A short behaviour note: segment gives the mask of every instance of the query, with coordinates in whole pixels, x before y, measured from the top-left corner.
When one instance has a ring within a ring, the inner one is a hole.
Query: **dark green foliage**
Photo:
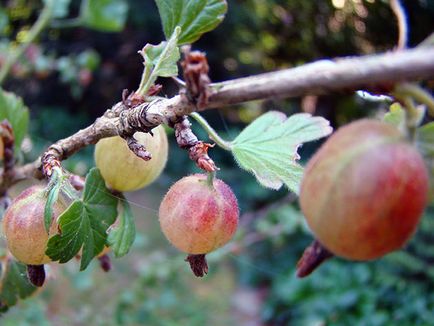
[[[115,220],[117,213],[117,197],[113,196],[106,187],[98,169],[94,168],[89,172],[87,177],[83,195],[83,199],[76,199],[59,217],[58,222],[61,233],[50,238],[48,244],[46,254],[53,260],[64,264],[78,254],[80,249],[82,249],[80,270],[84,270],[93,258],[99,254],[103,249],[106,243],[107,235],[106,231]]]
[[[0,313],[7,311],[10,306],[14,306],[18,300],[26,298],[36,291],[37,288],[31,284],[27,278],[25,265],[14,260],[8,257],[3,257],[0,266],[1,278],[0,301]]]

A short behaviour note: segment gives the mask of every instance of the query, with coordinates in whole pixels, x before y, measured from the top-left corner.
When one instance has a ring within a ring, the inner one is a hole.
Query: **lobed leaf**
[[[19,299],[23,299],[34,293],[38,288],[30,283],[27,277],[25,265],[16,261],[9,257],[3,257],[1,264],[0,295],[0,311],[4,312],[10,307],[16,304]]]
[[[296,163],[299,158],[297,151],[298,147],[303,143],[321,138],[330,134],[332,130],[327,120],[321,117],[313,117],[308,113],[295,114],[287,118],[285,114],[275,111],[271,111],[264,114],[255,120],[242,131],[232,143],[232,151],[234,156],[240,167],[253,173],[260,184],[266,187],[278,190],[284,183],[293,192],[298,193],[301,179],[303,172],[303,167]]]
[[[170,37],[177,26],[180,26],[182,31],[179,37],[178,43],[179,45],[192,43],[199,39],[201,35],[214,29],[221,23],[227,11],[227,2],[224,0],[155,0],[159,11],[166,39]]]
[[[80,10],[80,18],[86,27],[105,32],[117,32],[123,29],[126,21],[128,9],[128,3],[124,0],[83,0]]]
[[[9,121],[13,129],[15,141],[15,149],[18,150],[27,132],[29,120],[29,110],[24,104],[21,98],[12,93],[7,92],[0,88],[0,121],[6,119]]]
[[[117,214],[117,198],[112,195],[106,187],[104,182],[98,169],[94,168],[87,174],[84,191],[83,199],[74,201],[69,207],[59,218],[59,226],[61,233],[50,238],[48,244],[46,253],[52,260],[64,263],[73,258],[82,249],[80,270],[84,270],[93,258],[103,250],[107,237],[107,230],[114,221]]]
[[[127,200],[121,200],[122,210],[118,218],[118,224],[110,229],[107,240],[108,245],[111,247],[116,257],[121,257],[127,254],[133,243],[134,242],[136,233],[134,219],[131,208]]]

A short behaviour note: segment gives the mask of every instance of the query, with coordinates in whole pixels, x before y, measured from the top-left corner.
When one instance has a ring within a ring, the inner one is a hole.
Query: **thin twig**
[[[398,37],[397,50],[401,50],[405,48],[406,48],[408,41],[408,26],[406,14],[404,9],[400,1],[401,0],[390,0],[390,6],[395,15],[397,19],[398,25]]]
[[[6,61],[3,65],[0,70],[0,85],[2,84],[8,75],[12,67],[16,62],[23,54],[28,47],[36,38],[41,32],[49,23],[52,17],[53,10],[54,4],[54,0],[47,0],[45,6],[38,19],[29,31],[25,40],[17,49],[11,49],[7,57]]]
[[[399,97],[400,96],[408,96],[415,99],[418,102],[427,106],[430,115],[434,117],[434,97],[428,92],[416,84],[408,83],[402,83],[395,88],[394,95]]]

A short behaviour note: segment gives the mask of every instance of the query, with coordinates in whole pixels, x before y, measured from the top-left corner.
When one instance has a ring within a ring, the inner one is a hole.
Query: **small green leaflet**
[[[86,27],[105,32],[117,32],[123,29],[126,21],[128,9],[128,3],[124,0],[83,0],[80,9],[80,19]]]
[[[4,257],[1,262],[0,297],[0,311],[5,312],[9,306],[10,307],[16,304],[19,299],[23,299],[34,293],[37,289],[37,287],[33,286],[28,280],[26,272],[26,266],[23,264],[16,261],[9,257]]]
[[[393,125],[398,128],[400,129],[404,127],[405,121],[405,112],[404,110],[399,103],[393,103],[389,108],[389,112],[386,113],[383,118],[383,121]]]
[[[16,150],[19,150],[22,141],[27,132],[28,125],[29,119],[29,110],[24,104],[21,98],[17,97],[14,93],[7,92],[0,88],[0,121],[7,119],[10,123],[13,129],[15,140],[15,146]]]
[[[120,202],[122,206],[122,211],[118,218],[118,224],[113,226],[109,231],[107,242],[113,251],[116,257],[121,257],[127,254],[134,241],[136,232],[135,229],[134,217],[130,206],[127,200],[126,201],[124,197]]]
[[[199,39],[201,35],[214,29],[222,22],[227,11],[227,2],[224,0],[155,0],[160,14],[164,32],[167,39],[171,36],[176,26],[180,26],[182,31],[178,41],[179,45],[192,43]]]
[[[397,102],[390,105],[389,110],[383,117],[383,121],[393,125],[397,128],[404,133],[406,132],[406,112],[404,108]],[[422,122],[426,112],[425,108],[422,105],[416,108],[417,112],[417,115],[414,122],[418,127]]]
[[[176,28],[173,34],[170,39],[166,42],[161,42],[160,44],[156,45],[147,44],[140,52],[144,59],[146,68],[151,70],[151,74],[150,79],[157,76],[166,77],[176,76],[178,72],[177,62],[180,58],[179,48],[177,46],[177,40],[180,32],[180,28]]]
[[[177,62],[180,57],[179,49],[177,45],[178,37],[181,31],[180,27],[176,27],[171,37],[167,42],[163,42],[158,45],[147,44],[139,53],[143,56],[144,60],[145,69],[139,89],[139,93],[145,96],[150,88],[155,82],[159,76],[166,77],[176,76],[178,72]]]
[[[434,122],[430,122],[422,126],[417,129],[416,134],[415,140],[416,142],[416,146],[422,155],[426,164],[428,170],[430,182],[430,202],[434,202]]]
[[[303,167],[296,163],[299,158],[297,151],[298,147],[303,143],[321,138],[329,135],[332,131],[328,121],[321,117],[313,117],[309,114],[305,113],[295,114],[287,118],[285,114],[275,111],[271,111],[262,115],[245,128],[232,143],[232,151],[234,156],[240,167],[253,173],[260,184],[266,187],[278,190],[284,183],[293,192],[298,193],[300,181],[303,173]]]
[[[80,270],[84,270],[95,256],[103,250],[107,237],[107,230],[115,220],[117,213],[117,198],[112,195],[106,187],[98,168],[94,168],[87,174],[84,191],[83,200],[75,200],[59,218],[59,226],[61,233],[50,238],[47,247],[46,254],[54,261],[58,261],[63,264],[71,259],[82,249],[82,253]]]

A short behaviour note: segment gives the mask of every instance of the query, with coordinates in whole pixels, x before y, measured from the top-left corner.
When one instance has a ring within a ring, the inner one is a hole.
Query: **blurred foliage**
[[[240,230],[235,241],[209,257],[210,273],[205,279],[194,279],[180,254],[169,246],[161,234],[156,213],[162,194],[178,178],[198,171],[185,152],[177,147],[171,136],[170,157],[164,174],[150,189],[128,195],[136,217],[138,237],[129,255],[116,261],[112,272],[104,274],[93,264],[86,272],[78,273],[78,265],[73,262],[61,267],[53,265],[48,284],[42,293],[12,309],[0,320],[1,325],[138,325],[246,325],[251,322],[273,325],[430,325],[434,319],[434,283],[433,210],[428,210],[419,230],[406,249],[374,262],[358,264],[333,258],[307,279],[300,280],[295,277],[295,263],[311,239],[297,206],[285,190],[273,191],[260,187],[252,175],[237,168],[230,154],[216,148],[209,152],[221,169],[218,176],[230,184],[237,196],[243,213]],[[25,56],[15,67],[5,87],[21,96],[31,112],[30,138],[23,140],[24,161],[34,159],[50,143],[88,125],[121,97],[122,89],[137,89],[143,65],[137,51],[147,43],[158,44],[164,37],[154,1],[128,0],[129,9],[125,28],[118,33],[108,33],[86,28],[51,28],[27,51]],[[395,46],[397,38],[396,21],[386,0],[347,0],[313,1],[291,0],[229,0],[227,17],[215,31],[205,35],[194,47],[207,52],[213,80],[217,81],[295,65],[320,59],[390,50]],[[234,139],[246,124],[266,110],[280,110],[289,115],[302,110],[324,116],[336,127],[367,115],[378,116],[386,111],[389,103],[368,101],[362,96],[343,93],[301,99],[254,102],[233,108],[205,112],[205,117],[224,138]],[[4,60],[4,51],[22,41],[42,6],[39,0],[7,0],[0,3],[0,63]],[[410,46],[418,44],[434,30],[434,0],[404,0],[410,27]],[[83,175],[93,164],[93,148],[89,147],[66,161],[66,168]],[[80,17],[81,1],[71,0],[69,6],[68,21]],[[321,143],[317,142],[301,148],[302,163],[306,161]],[[169,96],[178,90],[172,82],[163,80],[164,93]],[[249,310],[239,302],[248,288]],[[206,134],[194,123],[194,130],[201,139],[207,139]]]

